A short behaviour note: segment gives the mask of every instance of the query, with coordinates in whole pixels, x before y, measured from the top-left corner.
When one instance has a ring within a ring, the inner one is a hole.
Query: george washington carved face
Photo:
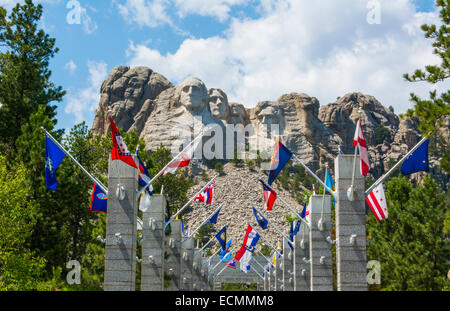
[[[230,113],[230,105],[229,107],[227,96],[222,90],[218,89],[211,89],[210,88],[209,93],[208,101],[211,112],[212,115],[216,118],[223,120],[225,120],[229,117]]]
[[[206,102],[207,96],[207,91],[206,87],[203,82],[199,79],[194,77],[189,77],[179,85],[177,89],[179,90],[180,94],[179,100],[181,105],[185,106],[188,109],[200,109],[204,107]]]

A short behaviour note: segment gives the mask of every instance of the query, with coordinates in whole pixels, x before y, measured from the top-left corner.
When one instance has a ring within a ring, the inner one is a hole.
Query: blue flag
[[[330,189],[334,191],[335,189],[335,184],[332,178],[330,173],[329,172],[327,167],[326,171],[325,182],[326,186],[330,188]],[[326,194],[327,190],[325,188],[324,190],[324,194]],[[335,205],[334,198],[334,197],[332,197],[333,202]]]
[[[220,251],[220,256],[221,262],[223,262],[230,259],[231,257],[231,252],[228,252],[228,250],[231,245],[232,239],[230,239],[226,244],[226,250],[225,250],[221,248]]]
[[[292,233],[292,236],[295,236],[298,232],[300,228],[301,222],[302,221],[298,220],[297,221]]]
[[[417,148],[403,163],[401,167],[401,171],[402,175],[408,175],[416,172],[423,171],[429,171],[428,155],[428,151],[429,139],[428,139]]]
[[[106,213],[107,211],[107,196],[100,187],[96,184],[94,184],[94,186],[91,200],[90,211],[93,212],[99,212]]]
[[[204,221],[206,222],[202,225],[205,225],[211,223],[216,224],[218,219],[218,216],[222,207],[222,205],[207,221]]]
[[[59,166],[66,155],[63,150],[62,150],[46,135],[45,146],[45,167],[46,187],[51,190],[56,191],[57,185],[57,181],[55,172]]]
[[[258,211],[253,207],[253,212],[256,218],[257,222],[259,225],[263,230],[267,228],[268,226],[268,220]]]
[[[294,238],[293,231],[294,231],[293,226],[293,222],[290,223],[289,236],[289,241],[293,242]],[[294,250],[292,245],[293,244],[289,243],[288,244],[292,251]]]
[[[292,156],[292,152],[287,148],[279,141],[276,141],[276,143],[272,157],[270,165],[270,168],[268,176],[268,185],[271,185]]]
[[[304,208],[301,214],[301,218],[305,218],[307,209],[307,204],[305,201]]]
[[[226,250],[226,226],[224,226],[216,235],[216,237],[223,250]]]
[[[138,172],[138,182],[139,186],[144,187],[145,187],[150,180],[150,175],[146,167],[140,158],[136,149],[136,155],[139,163]],[[153,188],[151,184],[150,186],[146,188],[146,192],[147,190],[151,196]]]

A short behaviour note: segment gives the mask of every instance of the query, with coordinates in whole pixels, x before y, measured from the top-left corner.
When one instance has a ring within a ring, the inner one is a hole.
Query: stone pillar
[[[169,285],[166,289],[168,291],[180,291],[179,283],[180,285],[181,261],[181,220],[174,220],[170,223],[171,229],[171,234],[165,238],[168,245],[166,245],[166,252],[168,257],[165,266],[165,273],[169,275],[171,279]]]
[[[310,197],[311,228],[310,226],[310,252],[311,266],[310,271],[311,287],[311,291],[333,291],[333,286],[332,253],[331,243],[327,241],[327,237],[331,237],[331,197],[328,195],[314,195]],[[319,229],[319,222],[322,218],[322,227]],[[323,203],[323,218],[321,215],[322,205]]]
[[[108,185],[107,215],[106,232],[105,259],[104,286],[105,291],[135,291],[136,266],[137,202],[136,194],[138,174],[137,169],[119,160],[112,161],[110,157],[109,161],[108,176],[109,180]]]
[[[309,260],[310,254],[309,247],[310,249],[309,236],[309,229],[306,224],[302,223],[299,231],[294,238],[294,242],[295,244],[293,260],[294,270],[294,291],[311,291],[310,278],[310,264],[304,261]]]
[[[194,247],[194,240],[192,237],[188,238],[183,237],[182,249],[181,270],[180,279],[180,283],[179,287],[184,290],[191,291],[193,290],[192,286],[193,276],[193,267],[194,259],[193,261]]]
[[[283,256],[280,258],[279,259],[277,263],[278,264],[277,275],[277,279],[276,277],[277,283],[277,290],[280,291],[284,291],[284,287],[283,272],[283,263],[284,253]]]
[[[293,270],[293,251],[289,245],[287,240],[284,237],[283,242],[284,255],[282,258],[282,262],[283,264],[282,269],[283,285],[284,283],[283,290],[284,291],[293,291],[294,286],[293,277],[294,277]]]
[[[143,233],[142,252],[141,275],[141,291],[164,291],[164,264],[165,240],[164,215],[166,203],[165,197],[162,195],[153,194],[152,197],[150,207],[143,214]]]
[[[339,155],[335,160],[336,190],[338,194],[338,198],[336,202],[336,235],[337,241],[336,254],[337,276],[337,291],[364,291],[368,290],[367,280],[366,236],[365,193],[365,181],[360,172],[360,159],[359,154],[356,158],[356,170],[354,186],[354,201],[350,201],[347,196],[347,190],[350,186],[352,181],[354,155]]]

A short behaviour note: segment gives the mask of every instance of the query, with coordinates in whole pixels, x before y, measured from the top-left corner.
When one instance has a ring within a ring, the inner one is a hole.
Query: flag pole
[[[255,263],[264,270],[263,271],[266,269],[262,266],[261,267],[261,263],[260,265],[255,258],[253,258]],[[251,256],[254,257],[256,256]]]
[[[196,232],[204,225],[205,225],[205,221],[206,222],[205,220],[193,233],[191,233],[189,237],[193,237]],[[223,205],[222,203],[216,210],[207,217],[207,220],[219,210]]]
[[[253,268],[253,270],[260,278],[264,280],[264,276],[263,278],[251,264],[250,266],[252,270]]]
[[[322,197],[322,201],[321,216],[318,222],[319,230],[321,230],[323,222],[323,215],[324,209],[325,195],[326,191],[324,188],[324,192]],[[327,183],[327,179],[328,163],[325,163],[326,168],[325,175],[325,184]]]
[[[357,152],[359,141],[359,133],[358,136],[358,140],[356,145],[355,146],[354,156],[353,163],[352,182],[350,187],[348,188],[347,192],[347,196],[350,201],[354,201],[354,181],[356,173],[356,162]],[[361,121],[361,117],[360,119],[361,113],[361,108],[358,108],[358,121],[356,125],[356,130],[354,130],[360,132],[358,131],[362,128]],[[359,129],[358,126],[360,127]]]
[[[267,241],[254,227],[255,226],[252,226],[253,230],[255,230],[265,242],[268,245],[276,252],[281,256],[283,255],[276,249],[276,248],[271,245],[273,244],[269,244],[271,243]]]
[[[272,267],[273,265],[271,262],[262,252],[255,248],[258,253],[260,253],[262,257],[264,257]]]
[[[217,175],[216,175],[198,192],[180,209],[178,210],[176,214],[172,216],[166,224],[165,227],[167,227],[175,218],[180,213],[204,190],[208,186],[219,176]],[[143,188],[144,190],[147,186],[144,188]]]
[[[100,187],[105,194],[109,194],[108,193],[107,187],[106,187],[94,176],[87,171],[70,153],[52,136],[45,128],[41,126],[41,128],[50,139],[77,165],[92,181]]]
[[[407,158],[423,144],[428,138],[424,137],[400,160],[386,173],[382,176],[371,186],[366,190],[365,195],[368,195],[375,187],[386,179],[399,165],[403,163],[406,158]]]
[[[279,198],[282,203],[286,206],[303,222],[309,227],[310,227],[310,224],[300,216],[300,213],[294,210],[282,197],[278,195],[278,192],[276,196],[278,198]],[[269,186],[266,183],[266,185],[268,188],[273,190],[273,188]],[[261,180],[260,177],[259,179]]]
[[[227,266],[225,265],[223,269],[216,275],[213,275],[213,280],[218,276],[225,270]]]
[[[223,263],[222,259],[219,258],[219,262],[216,264],[217,265],[213,267],[212,270],[214,270],[222,261]],[[231,251],[229,252],[228,252],[224,255],[224,259],[226,256],[229,256],[227,255],[233,252]]]
[[[215,236],[213,236],[201,249],[194,252],[194,257],[195,255],[195,254],[203,251],[206,247],[207,246],[208,246],[210,242],[214,240]]]
[[[293,155],[294,159],[298,161],[307,171],[307,172],[319,182],[332,196],[336,198],[336,192],[331,189],[315,174],[303,163],[303,161],[294,154]]]
[[[276,230],[279,233],[287,240],[288,240],[288,243],[292,245],[292,244],[288,237],[286,237],[273,223],[272,225]],[[269,219],[268,218],[264,216],[264,214],[255,207],[254,207],[256,211],[257,211],[263,215],[263,217],[267,219],[268,223],[271,223]]]
[[[203,135],[204,130],[202,129],[201,133],[190,142],[184,149],[171,160],[164,166],[162,170],[157,173],[146,185],[146,186],[141,189],[142,190],[137,191],[138,196],[139,196],[141,192],[152,184],[153,184],[156,179],[176,160],[184,152],[200,138],[204,136]]]

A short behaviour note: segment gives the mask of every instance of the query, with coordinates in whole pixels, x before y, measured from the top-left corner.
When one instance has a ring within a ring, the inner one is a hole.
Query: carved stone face
[[[261,123],[266,124],[279,124],[279,114],[277,109],[271,106],[265,107],[267,108],[262,109],[258,115],[258,118]]]
[[[210,107],[211,113],[214,117],[222,120],[226,120],[230,114],[230,108],[226,94],[222,91],[218,89],[210,89],[209,94],[208,102]]]
[[[202,108],[205,104],[206,98],[206,88],[203,82],[197,78],[191,77],[181,83],[179,87],[180,93],[180,103],[184,106],[189,109],[198,109]]]

